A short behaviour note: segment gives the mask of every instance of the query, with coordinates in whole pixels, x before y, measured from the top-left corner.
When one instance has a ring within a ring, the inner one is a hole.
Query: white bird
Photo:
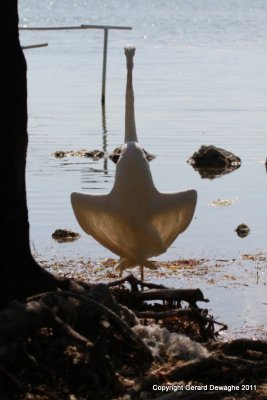
[[[165,253],[179,234],[186,230],[192,219],[197,201],[197,193],[194,189],[172,193],[160,193],[154,185],[149,165],[142,148],[138,143],[135,123],[134,108],[134,98],[132,82],[133,59],[135,52],[135,47],[127,46],[125,50],[127,69],[126,104],[125,117],[125,139],[121,154],[116,166],[115,180],[114,185],[109,194],[101,194],[71,193],[71,202],[76,217],[82,229],[104,246],[120,257],[115,269],[121,272],[126,269],[141,266],[141,278],[143,278],[143,266],[152,269],[157,268],[149,258]]]

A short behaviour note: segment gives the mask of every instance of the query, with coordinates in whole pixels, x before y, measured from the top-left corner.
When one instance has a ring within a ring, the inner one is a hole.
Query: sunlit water
[[[267,126],[266,121],[267,101],[267,5],[265,1],[233,0],[216,2],[212,0],[134,1],[72,1],[68,0],[46,1],[20,0],[20,26],[48,26],[79,25],[84,23],[132,26],[132,31],[110,31],[109,35],[105,129],[100,101],[101,93],[103,35],[102,30],[46,32],[21,31],[21,41],[23,45],[48,42],[49,47],[25,51],[28,67],[29,146],[27,168],[28,203],[31,229],[31,245],[38,259],[82,258],[96,260],[113,255],[91,238],[82,233],[74,217],[69,200],[70,192],[83,190],[93,193],[106,193],[113,185],[115,166],[109,159],[96,161],[80,158],[57,159],[52,155],[56,150],[103,149],[108,153],[123,142],[124,120],[124,99],[126,71],[123,47],[132,42],[137,48],[135,59],[134,82],[137,129],[140,143],[157,158],[150,164],[156,186],[162,191],[175,191],[191,187],[196,188],[199,196],[195,216],[188,230],[178,238],[161,260],[183,258],[236,259],[227,266],[228,274],[234,273],[238,281],[247,285],[233,285],[218,274],[213,286],[207,283],[213,274],[206,274],[199,279],[194,276],[167,283],[180,286],[198,285],[211,300],[211,311],[230,325],[232,331],[247,332],[247,326],[266,326],[266,262],[261,263],[259,280],[256,265],[251,262],[249,271],[239,264],[244,254],[266,253],[267,213],[267,177],[264,163],[267,155]],[[213,144],[233,152],[242,159],[242,166],[233,173],[214,180],[203,179],[185,161],[203,144]],[[82,234],[81,239],[73,243],[59,244],[50,237],[57,228],[69,228]],[[243,240],[236,235],[235,227],[244,222],[250,227],[251,233]],[[236,200],[232,205],[225,207],[212,207],[211,203],[218,198]]]

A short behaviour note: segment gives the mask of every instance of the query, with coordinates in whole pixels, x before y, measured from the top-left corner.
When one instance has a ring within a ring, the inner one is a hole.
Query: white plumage
[[[71,202],[76,217],[82,229],[88,234],[92,236],[101,244],[119,256],[119,261],[116,266],[116,270],[122,271],[136,266],[147,267],[152,269],[156,268],[149,258],[164,253],[180,233],[186,229],[192,220],[197,200],[197,193],[194,189],[173,193],[160,193],[155,187],[148,162],[142,149],[139,145],[136,132],[134,112],[134,97],[132,85],[133,58],[135,51],[134,47],[128,45],[125,49],[127,65],[127,76],[125,122],[125,143],[116,167],[115,181],[111,192],[103,195],[76,193],[71,193]]]

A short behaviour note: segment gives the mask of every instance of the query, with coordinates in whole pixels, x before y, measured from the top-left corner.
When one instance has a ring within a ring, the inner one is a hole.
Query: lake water
[[[67,157],[58,160],[53,154],[56,150],[103,149],[108,153],[123,142],[124,126],[124,100],[126,71],[123,47],[130,42],[136,46],[134,78],[136,121],[139,140],[145,149],[157,157],[150,164],[156,186],[162,191],[176,191],[191,187],[197,189],[199,197],[195,216],[190,226],[159,260],[171,260],[182,258],[205,258],[211,260],[228,260],[217,271],[214,285],[208,284],[215,269],[198,277],[176,279],[175,285],[199,285],[210,299],[212,312],[231,326],[232,332],[247,332],[247,325],[254,326],[250,335],[257,335],[257,326],[266,327],[266,258],[261,256],[259,263],[254,262],[243,263],[244,254],[266,254],[267,213],[267,180],[265,164],[267,153],[267,125],[266,121],[267,101],[267,2],[263,0],[222,0],[218,3],[211,0],[153,0],[75,1],[67,0],[47,1],[19,0],[20,26],[56,26],[88,24],[131,26],[131,31],[109,31],[105,125],[104,130],[101,103],[103,30],[45,31],[21,31],[21,41],[23,45],[47,42],[49,47],[25,51],[28,67],[28,81],[29,143],[27,167],[27,184],[32,250],[39,260],[89,259],[95,261],[113,255],[89,237],[82,233],[74,217],[69,200],[70,192],[83,190],[93,193],[106,193],[112,188],[116,166],[108,159],[96,161],[90,159]],[[185,161],[203,144],[212,144],[233,152],[241,158],[242,164],[238,170],[215,180],[204,179]],[[50,237],[57,228],[69,228],[83,235],[75,243],[59,244]],[[241,240],[234,230],[241,223],[246,223],[252,232]],[[217,208],[210,205],[217,199],[234,200],[232,205]],[[231,283],[222,277],[233,274],[241,285]]]

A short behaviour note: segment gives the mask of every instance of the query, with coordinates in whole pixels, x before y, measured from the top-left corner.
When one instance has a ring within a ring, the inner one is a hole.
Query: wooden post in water
[[[106,74],[107,58],[107,54],[108,36],[108,28],[105,28],[104,31],[104,36],[103,55],[103,61],[102,80],[102,91],[101,102],[103,106],[105,103],[105,97],[106,79]]]
[[[48,43],[40,43],[42,44],[37,44],[25,46],[22,46],[23,51],[24,50],[37,48],[46,47],[48,46]]]
[[[62,30],[97,29],[104,29],[104,37],[103,58],[102,81],[102,85],[101,102],[103,106],[105,103],[106,77],[107,61],[108,34],[108,30],[131,30],[133,27],[121,26],[99,25],[93,25],[83,24],[78,26],[46,27],[20,27],[19,30],[39,31]],[[28,46],[24,48],[43,47],[41,46]]]

